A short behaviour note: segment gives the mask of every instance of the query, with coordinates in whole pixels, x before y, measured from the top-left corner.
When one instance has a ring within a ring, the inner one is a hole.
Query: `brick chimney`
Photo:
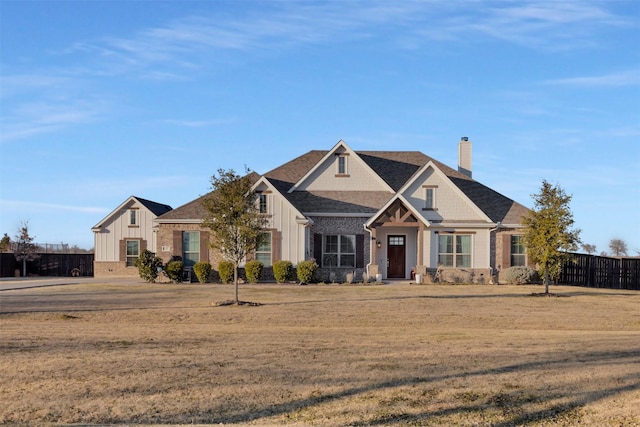
[[[471,178],[472,176],[472,144],[467,137],[462,137],[459,143],[458,148],[458,171],[466,175]]]

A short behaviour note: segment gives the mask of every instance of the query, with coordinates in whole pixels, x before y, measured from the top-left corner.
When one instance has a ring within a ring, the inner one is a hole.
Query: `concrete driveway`
[[[52,286],[59,286],[76,284],[99,283],[117,283],[128,284],[126,283],[136,284],[145,283],[142,279],[134,277],[120,278],[112,278],[76,277],[29,277],[25,278],[0,278],[0,291],[13,290]]]

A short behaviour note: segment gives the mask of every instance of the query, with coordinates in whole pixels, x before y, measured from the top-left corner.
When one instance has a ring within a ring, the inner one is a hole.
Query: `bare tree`
[[[620,257],[623,256],[627,256],[627,245],[625,241],[621,239],[617,238],[615,238],[610,240],[609,246],[612,256]]]
[[[596,251],[596,245],[584,243],[582,244],[581,245],[582,249],[588,254],[590,255],[595,253]]]
[[[38,247],[34,242],[35,236],[30,236],[29,231],[28,221],[23,221],[17,232],[15,242],[15,248],[14,253],[17,261],[22,261],[22,276],[26,277],[27,274],[26,269],[26,264],[28,261],[32,261],[38,258]]]

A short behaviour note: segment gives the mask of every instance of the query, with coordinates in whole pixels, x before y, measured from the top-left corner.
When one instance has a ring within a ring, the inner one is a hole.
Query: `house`
[[[158,203],[134,196],[130,197],[92,228],[94,235],[94,273],[94,277],[109,276],[138,276],[138,270],[134,265],[135,259],[146,249],[156,251],[156,234],[154,221],[157,217],[170,211],[171,207],[167,205]]]
[[[341,280],[350,272],[388,279],[405,279],[438,275],[445,281],[489,282],[497,272],[513,265],[524,265],[528,263],[522,239],[522,216],[528,212],[527,208],[472,179],[471,142],[464,137],[458,144],[459,164],[456,170],[418,151],[354,151],[342,140],[329,150],[313,150],[262,175],[252,176],[262,212],[269,217],[268,238],[252,257],[261,260],[267,267],[277,260],[287,260],[295,264],[307,259],[316,259],[321,278]],[[208,231],[201,226],[203,216],[202,197],[157,217],[157,253],[165,262],[174,256],[181,256],[187,265],[208,259],[215,269],[220,260],[217,253],[208,246]]]

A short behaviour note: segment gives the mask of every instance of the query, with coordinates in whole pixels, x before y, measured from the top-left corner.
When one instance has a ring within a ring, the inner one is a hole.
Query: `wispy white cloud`
[[[594,76],[585,76],[548,80],[542,83],[550,85],[581,86],[594,87],[611,87],[634,86],[640,85],[640,69],[634,69],[625,71],[617,72]]]
[[[70,126],[92,122],[99,117],[102,107],[100,102],[92,102],[73,100],[66,101],[60,100],[53,101],[47,100],[43,101],[19,104],[8,114],[4,114],[0,121],[2,129],[0,136],[0,143],[11,141],[34,135],[51,132]]]
[[[594,34],[598,29],[629,24],[628,20],[607,10],[607,3],[592,1],[506,1],[472,0],[455,2],[435,0],[431,1],[409,1],[400,2],[382,1],[274,2],[260,3],[233,13],[179,17],[163,25],[145,28],[128,35],[118,35],[92,40],[80,40],[66,48],[49,54],[55,57],[58,66],[3,77],[2,85],[3,109],[1,141],[15,140],[31,135],[56,131],[68,127],[97,120],[105,114],[105,103],[86,99],[88,93],[94,92],[104,85],[103,80],[122,76],[159,81],[170,81],[190,79],[229,61],[244,60],[256,52],[276,55],[280,51],[308,45],[325,45],[384,37],[384,43],[393,44],[399,48],[418,48],[437,41],[456,42],[487,38],[534,48],[557,49],[599,42]],[[545,84],[608,86],[637,85],[639,79],[637,69],[600,76],[588,76],[551,80]],[[174,120],[175,126],[198,127],[217,124],[206,120]],[[20,102],[20,97],[25,94],[40,101]],[[102,99],[101,95],[95,94],[94,99]]]
[[[93,41],[81,41],[62,52],[68,54],[86,54],[100,60],[100,72],[124,73],[132,69],[154,69],[153,73],[141,73],[144,78],[180,76],[175,70],[199,70],[206,61],[217,56],[212,52],[244,52],[257,49],[273,51],[308,44],[334,43],[369,38],[380,29],[389,42],[401,46],[420,46],[434,40],[468,40],[475,37],[482,36],[537,48],[566,48],[582,43],[594,43],[592,33],[595,28],[627,24],[624,18],[613,15],[596,2],[582,1],[557,2],[541,1],[468,1],[454,2],[432,1],[408,1],[400,3],[384,1],[328,2],[319,3],[295,2],[268,2],[256,12],[249,8],[241,14],[220,16],[215,14],[183,17],[161,26],[143,29],[129,36],[115,36]]]
[[[108,213],[111,209],[100,207],[95,207],[71,205],[47,203],[36,201],[6,200],[2,199],[0,202],[3,211],[19,211],[38,210],[43,209],[75,212],[82,213],[97,213],[101,214]]]
[[[598,43],[593,36],[595,30],[606,27],[627,25],[632,24],[630,20],[612,14],[605,9],[601,3],[586,1],[507,1],[500,2],[492,1],[475,1],[451,2],[449,7],[424,29],[419,33],[429,39],[442,40],[475,40],[479,37],[486,37],[532,48],[547,50],[561,50],[594,45]]]

